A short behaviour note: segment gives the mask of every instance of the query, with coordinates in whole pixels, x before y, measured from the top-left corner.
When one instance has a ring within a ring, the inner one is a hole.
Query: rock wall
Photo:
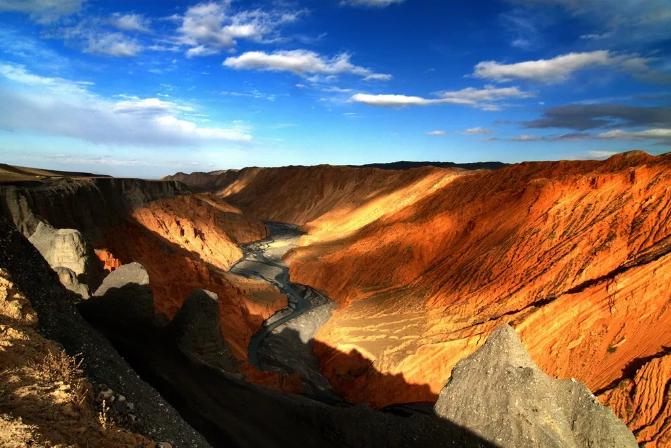
[[[46,179],[38,183],[27,183],[19,182],[9,185],[3,185],[0,189],[0,212],[9,218],[24,235],[29,236],[35,231],[39,221],[44,221],[56,228],[75,228],[82,232],[90,243],[97,245],[100,241],[105,228],[116,225],[127,216],[128,211],[154,200],[188,192],[187,187],[178,182],[156,181],[133,179],[107,178],[60,178],[56,179]]]

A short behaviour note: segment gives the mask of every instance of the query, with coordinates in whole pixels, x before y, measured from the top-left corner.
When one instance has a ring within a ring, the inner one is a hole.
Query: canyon
[[[671,156],[629,152],[601,161],[528,162],[517,164],[435,164],[258,168],[175,175],[159,181],[109,178],[80,173],[11,170],[0,185],[0,210],[13,245],[4,252],[10,278],[29,294],[30,280],[16,279],[24,251],[69,305],[120,354],[119,359],[159,392],[187,425],[208,440],[188,443],[166,430],[157,436],[180,446],[285,446],[300,440],[309,446],[634,446],[671,447],[671,295]],[[502,383],[508,396],[532,396],[520,412],[529,418],[580,421],[581,425],[557,424],[553,443],[532,431],[504,432],[523,423],[508,414],[511,402],[491,400]],[[79,345],[54,330],[49,334],[71,351]],[[485,372],[495,372],[510,382],[487,383]],[[490,403],[491,421],[479,419],[483,403]],[[101,373],[84,361],[84,369],[96,379]],[[153,437],[143,425],[131,429]],[[555,414],[553,405],[567,409],[568,414]]]

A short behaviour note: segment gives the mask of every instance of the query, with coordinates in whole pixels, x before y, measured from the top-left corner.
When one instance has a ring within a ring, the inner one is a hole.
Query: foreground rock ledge
[[[586,386],[574,380],[561,380],[550,377],[538,368],[527,353],[514,329],[507,324],[496,329],[480,349],[457,364],[448,383],[441,392],[434,409],[438,415],[477,434],[500,447],[560,447],[564,448],[593,447],[634,448],[638,446],[631,431],[607,409],[599,404]]]

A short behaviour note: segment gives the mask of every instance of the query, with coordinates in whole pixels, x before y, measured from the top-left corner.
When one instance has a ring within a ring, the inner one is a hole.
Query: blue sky
[[[636,147],[657,154],[671,150],[671,0],[517,0],[454,2],[441,0],[362,0],[190,1],[0,0],[0,161],[20,165],[107,173],[119,176],[157,177],[174,172],[298,164],[356,164],[399,160],[506,161],[601,158]]]

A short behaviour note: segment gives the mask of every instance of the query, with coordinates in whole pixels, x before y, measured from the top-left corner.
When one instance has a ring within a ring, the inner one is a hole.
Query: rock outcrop
[[[70,269],[66,267],[55,267],[54,270],[58,275],[59,280],[64,287],[78,295],[84,299],[88,299],[90,295],[89,289],[88,285],[84,284],[80,282],[78,277],[75,272]]]
[[[89,295],[89,290],[95,290],[102,280],[103,272],[101,263],[80,232],[75,229],[56,229],[44,222],[40,221],[29,239],[53,269],[64,268],[68,271],[60,271],[59,276],[64,282],[64,286],[86,299]]]
[[[0,214],[4,214],[27,238],[32,234],[41,220],[56,228],[74,228],[80,231],[92,246],[97,247],[103,240],[105,230],[118,225],[126,219],[130,211],[158,199],[175,196],[188,192],[186,186],[178,182],[139,180],[141,179],[123,179],[99,177],[93,178],[48,178],[38,182],[22,182],[4,185],[0,189]]]
[[[207,365],[232,373],[237,373],[239,369],[238,362],[232,355],[221,334],[218,298],[216,294],[202,289],[196,289],[191,293],[173,319],[170,324],[170,330],[173,334],[180,350],[189,357]]]
[[[505,325],[496,329],[476,352],[458,363],[453,371],[449,382],[441,392],[435,407],[436,414],[474,432],[480,436],[502,448],[528,447],[559,448],[585,448],[589,447],[634,448],[638,446],[632,433],[610,410],[602,406],[584,385],[574,380],[560,380],[549,377],[535,365],[512,327]]]

